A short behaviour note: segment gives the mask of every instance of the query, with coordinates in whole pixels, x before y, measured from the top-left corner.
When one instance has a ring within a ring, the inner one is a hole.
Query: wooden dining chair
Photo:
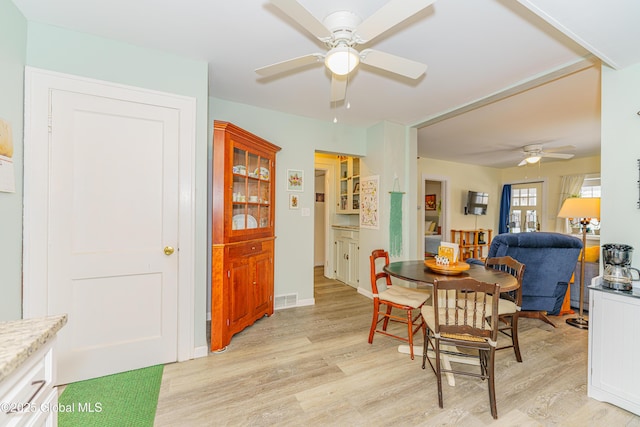
[[[370,256],[370,268],[371,286],[373,297],[373,317],[369,335],[368,342],[372,344],[375,333],[386,335],[408,343],[411,359],[414,359],[413,340],[414,334],[424,327],[420,311],[420,307],[430,298],[429,294],[415,289],[402,287],[398,285],[393,285],[388,273],[377,270],[380,265],[385,266],[389,264],[389,253],[382,249],[375,249]],[[407,337],[401,336],[388,331],[389,320],[407,324]],[[394,309],[404,311],[402,315],[394,314]],[[382,321],[382,328],[378,327]]]
[[[519,346],[518,335],[518,321],[522,303],[522,281],[526,266],[509,256],[487,258],[484,266],[508,273],[515,277],[518,282],[518,288],[513,291],[501,293],[499,302],[498,315],[500,321],[499,328],[499,332],[510,338],[512,344],[497,347],[498,350],[513,348],[517,362],[522,362],[522,358]]]
[[[439,281],[434,279],[433,288],[433,305],[422,305],[421,313],[425,323],[423,358],[422,368],[425,369],[427,359],[436,376],[437,382],[439,406],[443,409],[442,373],[448,373],[471,376],[487,380],[492,418],[497,419],[497,409],[495,389],[494,369],[498,330],[499,285],[482,282],[472,278],[466,278]],[[461,358],[478,357],[481,372],[442,367],[441,358],[443,354],[454,355]],[[434,364],[428,354],[430,347],[433,352]]]

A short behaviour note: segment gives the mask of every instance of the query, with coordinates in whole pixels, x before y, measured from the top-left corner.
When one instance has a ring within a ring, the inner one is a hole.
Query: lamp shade
[[[583,198],[577,197],[575,198],[569,198],[565,200],[558,214],[558,217],[565,218],[600,218],[600,198]]]
[[[351,72],[359,63],[360,58],[356,50],[347,46],[337,46],[328,52],[325,58],[325,64],[335,75],[345,75]]]

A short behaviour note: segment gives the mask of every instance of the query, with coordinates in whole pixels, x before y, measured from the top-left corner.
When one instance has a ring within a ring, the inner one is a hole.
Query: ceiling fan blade
[[[562,153],[555,153],[543,152],[542,154],[541,152],[541,157],[553,158],[564,159],[570,159],[574,157],[574,154]]]
[[[360,24],[357,28],[356,32],[359,38],[358,43],[362,44],[372,40],[374,38],[403,21],[434,3],[436,0],[391,0]]]
[[[365,49],[360,54],[361,62],[367,65],[385,70],[397,74],[413,79],[417,79],[426,72],[427,65],[401,57],[387,53],[370,49]]]
[[[347,76],[340,76],[333,73],[331,84],[331,102],[335,102],[339,101],[344,100],[346,96],[347,82]]]
[[[562,146],[553,148],[546,149],[542,150],[546,153],[563,152],[574,150],[577,148],[573,145],[564,145],[566,146]]]
[[[255,72],[263,77],[268,77],[316,63],[322,63],[324,56],[323,54],[315,53],[276,63],[256,69]]]
[[[332,38],[332,33],[313,15],[296,0],[269,0],[276,6],[293,19],[305,29],[323,42]]]

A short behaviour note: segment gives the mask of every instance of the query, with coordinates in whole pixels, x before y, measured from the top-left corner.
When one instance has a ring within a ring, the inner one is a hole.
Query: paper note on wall
[[[0,118],[0,191],[5,192],[15,192],[15,173],[13,161],[13,154],[14,148],[13,144],[11,127],[10,123]]]

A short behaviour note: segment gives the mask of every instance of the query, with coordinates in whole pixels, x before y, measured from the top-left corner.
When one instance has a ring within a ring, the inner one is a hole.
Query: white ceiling
[[[419,156],[499,167],[514,166],[522,157],[517,150],[525,144],[543,143],[545,149],[574,144],[576,157],[598,154],[600,142],[599,107],[599,59],[616,68],[640,62],[640,26],[631,21],[640,15],[639,3],[634,0],[564,0],[520,0],[437,0],[434,4],[360,48],[369,47],[428,64],[427,73],[416,82],[361,65],[350,77],[346,103],[332,106],[329,101],[330,75],[321,64],[261,81],[253,70],[265,65],[316,52],[326,52],[324,45],[266,0],[183,0],[179,2],[168,0],[12,0],[28,20],[50,24],[209,62],[210,96],[317,119],[366,126],[385,120],[411,126],[430,124],[419,131]],[[301,4],[320,20],[333,11],[348,9],[365,19],[389,0],[299,0]]]

